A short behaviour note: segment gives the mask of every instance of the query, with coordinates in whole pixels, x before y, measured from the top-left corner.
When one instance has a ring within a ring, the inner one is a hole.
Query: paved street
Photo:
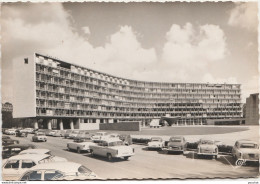
[[[79,154],[75,152],[69,152],[66,147],[66,143],[73,140],[70,140],[58,137],[48,137],[48,142],[31,142],[31,134],[26,138],[19,138],[11,136],[14,139],[20,140],[20,143],[28,143],[36,145],[39,148],[45,148],[51,150],[52,154],[66,158],[70,161],[80,163],[92,170],[100,177],[106,179],[145,179],[151,178],[155,179],[162,178],[216,178],[214,177],[222,178],[227,177],[231,178],[246,177],[256,177],[258,174],[258,166],[251,166],[235,167],[233,159],[229,156],[219,156],[218,160],[210,159],[194,159],[194,152],[186,152],[185,155],[180,155],[166,154],[162,151],[147,151],[144,145],[132,145],[135,149],[135,156],[131,157],[128,161],[118,160],[110,162],[105,159],[107,158],[97,157],[92,157],[87,153]]]

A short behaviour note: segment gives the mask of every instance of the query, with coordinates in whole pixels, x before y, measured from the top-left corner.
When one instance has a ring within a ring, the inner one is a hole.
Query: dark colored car
[[[22,130],[16,130],[16,135],[15,133],[16,137],[27,137],[28,135],[28,133]]]
[[[129,135],[127,135],[123,134],[125,135],[121,135],[120,134],[119,139],[122,140],[125,145],[132,145],[132,137]]]
[[[12,139],[8,136],[3,136],[2,139],[2,146],[6,146],[14,144],[19,144],[19,141],[18,140],[14,140]]]
[[[6,159],[18,154],[22,151],[31,148],[29,149],[34,149],[35,147],[34,145],[30,144],[14,144],[12,145],[4,146],[2,150],[2,159]]]

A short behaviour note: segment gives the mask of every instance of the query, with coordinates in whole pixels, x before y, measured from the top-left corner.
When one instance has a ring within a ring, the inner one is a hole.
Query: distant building
[[[2,102],[2,112],[13,112],[13,105],[11,103],[7,102],[3,104]]]
[[[257,94],[251,94],[246,100],[246,121],[245,123],[249,125],[255,125],[259,124],[259,93],[255,93]]]

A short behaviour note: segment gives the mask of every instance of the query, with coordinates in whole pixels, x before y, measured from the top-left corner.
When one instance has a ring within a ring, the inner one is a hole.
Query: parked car
[[[35,142],[41,141],[46,142],[47,142],[47,138],[45,134],[42,132],[37,132],[39,133],[35,133],[33,137],[32,135],[32,141]]]
[[[233,157],[236,161],[236,165],[242,165],[248,162],[259,162],[259,147],[258,143],[255,142],[250,140],[237,140],[232,150],[232,155]]]
[[[52,136],[58,131],[56,130],[51,130],[51,131],[46,133],[46,136]]]
[[[103,139],[108,136],[108,133],[106,132],[97,132],[90,138],[95,142],[99,142]]]
[[[12,139],[8,136],[3,136],[2,139],[2,146],[6,146],[15,144],[19,144],[19,140],[14,140]]]
[[[5,161],[2,168],[2,172],[3,180],[18,180],[22,174],[28,170],[35,165],[50,162],[55,162],[62,161],[60,162],[68,161],[64,158],[60,157],[55,157],[50,155],[44,154],[36,154],[33,156],[32,156],[29,154],[21,154],[23,155],[19,155],[13,156],[6,160]]]
[[[32,128],[25,128],[24,131],[28,133],[31,133],[35,130]]]
[[[51,155],[51,151],[48,149],[27,149],[25,150],[24,150],[19,153],[20,155],[23,154],[46,154]]]
[[[80,130],[74,130],[69,134],[68,138],[71,139],[73,139],[78,135],[79,131]]]
[[[217,145],[216,145],[214,140],[206,139],[200,139],[199,144],[198,142],[197,153],[198,157],[203,156],[211,156],[216,158],[217,159],[218,152],[218,148]]]
[[[91,135],[88,131],[84,130],[80,130],[76,137],[74,138],[75,140],[86,139],[90,139],[91,137]]]
[[[67,145],[68,150],[75,150],[79,153],[81,153],[83,151],[89,151],[90,149],[89,145],[90,146],[91,145],[95,145],[95,144],[90,138],[88,139],[74,139],[74,141],[72,142],[68,142]]]
[[[57,130],[53,135],[53,137],[61,137],[65,134],[65,130]]]
[[[25,172],[19,180],[24,181],[36,181],[40,180],[44,181],[55,180],[70,180],[68,181],[75,180],[76,180],[98,179],[97,175],[89,169],[82,165],[77,163],[71,162],[52,162],[54,163],[50,163],[40,164],[35,166],[30,169],[29,171]]]
[[[20,153],[24,150],[31,148],[31,149],[35,148],[35,146],[31,144],[14,144],[12,145],[4,146],[2,150],[2,158],[5,159],[9,158],[16,155]]]
[[[54,130],[48,129],[38,129],[37,133],[38,132],[41,132],[45,134],[46,135],[47,135]]]
[[[187,143],[184,137],[182,136],[172,136],[174,137],[170,137],[168,144],[165,150],[168,152],[166,153],[175,152],[182,152],[182,153],[186,150],[187,146]]]
[[[5,134],[10,135],[15,135],[15,133],[16,129],[7,129],[5,132]]]
[[[69,129],[71,130],[66,130],[65,135],[64,133],[64,138],[68,138],[70,134],[73,130]]]
[[[95,145],[90,145],[90,151],[92,155],[97,155],[105,157],[110,161],[114,158],[124,158],[124,160],[128,160],[128,158],[134,155],[134,148],[130,147],[132,146],[127,146],[123,144],[123,141],[116,139],[107,139],[109,140],[101,141]]]
[[[21,129],[17,129],[16,132],[15,136],[18,137],[27,137],[28,135],[29,134],[25,131]]]
[[[122,134],[124,135],[120,135],[119,137],[120,141],[121,139],[125,145],[132,145],[133,141],[132,143],[132,137],[130,135]]]
[[[148,142],[148,149],[162,149],[164,147],[165,143],[161,137],[152,137],[150,142]]]

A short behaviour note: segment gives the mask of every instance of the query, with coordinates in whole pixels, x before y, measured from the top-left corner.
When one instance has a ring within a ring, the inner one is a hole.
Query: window
[[[27,180],[34,181],[41,180],[41,171],[31,171],[33,172],[29,172],[22,177],[21,180],[22,181],[29,181]]]
[[[10,160],[5,166],[4,168],[7,169],[11,168],[9,169],[15,168],[19,168],[19,160]]]
[[[22,163],[22,168],[30,168],[36,165],[33,161],[29,160],[23,160]]]
[[[60,178],[58,177],[64,176],[58,171],[53,171],[49,170],[51,171],[45,171],[44,176],[44,180],[51,180],[55,178]]]

